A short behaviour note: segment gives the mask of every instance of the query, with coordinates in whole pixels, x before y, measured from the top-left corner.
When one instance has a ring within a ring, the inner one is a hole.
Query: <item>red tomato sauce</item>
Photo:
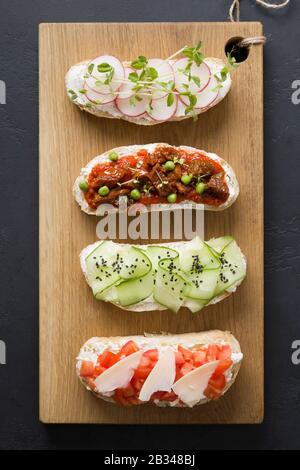
[[[110,161],[96,164],[92,169],[87,179],[88,187],[84,195],[89,206],[95,210],[101,203],[110,203],[117,206],[120,196],[127,196],[129,205],[136,202],[147,205],[169,203],[168,198],[170,194],[176,195],[176,203],[188,200],[196,203],[217,206],[225,203],[229,196],[229,190],[226,180],[226,173],[221,164],[199,151],[189,151],[172,147],[158,147],[151,154],[146,150],[141,150],[134,155],[120,156],[117,161]],[[196,192],[196,187],[199,180],[205,184],[205,189],[201,195]],[[166,162],[171,160],[174,164],[174,171],[167,171],[164,166]],[[182,184],[181,177],[185,175],[189,175],[193,178],[189,184]],[[104,186],[109,190],[108,194],[101,195],[97,192]],[[138,190],[138,199],[132,197],[132,190]]]

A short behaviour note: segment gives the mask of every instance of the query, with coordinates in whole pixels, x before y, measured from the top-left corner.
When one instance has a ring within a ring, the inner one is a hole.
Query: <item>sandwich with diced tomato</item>
[[[126,337],[94,337],[87,341],[81,349],[76,361],[76,372],[83,385],[97,397],[109,402],[126,406],[152,403],[158,406],[191,407],[218,399],[227,391],[236,379],[243,357],[239,343],[231,333],[217,330],[213,330],[204,332],[175,335],[150,335]]]

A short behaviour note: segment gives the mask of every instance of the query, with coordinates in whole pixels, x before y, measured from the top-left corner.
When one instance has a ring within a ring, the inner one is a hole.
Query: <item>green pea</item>
[[[130,195],[133,200],[137,200],[140,199],[141,195],[139,190],[137,189],[133,189],[130,194]]]
[[[81,180],[79,183],[79,188],[84,192],[86,192],[88,189],[88,182],[85,180]]]
[[[197,194],[201,194],[205,191],[206,187],[205,183],[201,182],[199,182],[198,184],[197,182],[196,188],[196,192]]]
[[[103,186],[99,188],[98,193],[101,196],[106,196],[108,195],[110,191],[108,187],[107,186]]]
[[[181,181],[184,185],[188,185],[191,181],[192,180],[192,176],[187,174],[186,174],[181,177]]]
[[[177,199],[177,195],[174,193],[172,193],[167,196],[167,201],[170,203],[175,203]]]
[[[108,156],[111,161],[117,161],[119,157],[117,153],[115,151],[111,151],[113,152],[110,152]]]
[[[173,161],[170,160],[168,161],[164,164],[164,168],[168,171],[173,171],[175,167],[175,165]]]

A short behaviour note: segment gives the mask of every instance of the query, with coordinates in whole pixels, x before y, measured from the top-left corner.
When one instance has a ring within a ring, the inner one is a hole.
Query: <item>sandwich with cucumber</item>
[[[206,306],[217,303],[234,292],[246,276],[246,259],[233,237],[229,236],[224,236],[204,242],[198,236],[190,241],[175,242],[146,245],[119,244],[109,240],[99,241],[86,247],[80,254],[80,261],[82,270],[95,298],[101,301],[109,302],[121,308],[138,312],[169,309],[177,313],[181,307],[186,307],[192,312],[197,312]]]
[[[222,397],[236,379],[243,357],[239,342],[231,333],[217,330],[206,331],[206,332],[169,335],[153,335],[118,337],[95,337],[90,339],[83,345],[76,360],[76,372],[83,385],[97,397],[109,402],[125,406],[136,405],[151,403],[158,406],[185,407],[193,407]]]
[[[239,193],[239,185],[233,169],[225,160],[213,153],[209,153],[192,147],[184,146],[177,147],[164,143],[125,146],[112,149],[94,158],[81,171],[74,184],[73,191],[76,200],[83,211],[90,215],[103,215],[103,208],[108,205],[113,206],[112,210],[123,210],[120,206],[120,201],[125,198],[127,207],[137,204],[143,205],[143,210],[149,211],[160,210],[169,210],[177,207],[182,208],[186,206],[213,211],[218,211],[226,209],[234,203]]]
[[[228,55],[226,63],[216,58],[205,58],[201,51],[201,42],[195,46],[186,46],[176,52],[166,59],[158,58],[147,58],[141,55],[133,61],[122,61],[117,57],[107,54],[101,55],[91,60],[86,60],[72,66],[67,73],[65,79],[67,94],[71,101],[81,109],[99,117],[125,120],[140,125],[154,125],[168,121],[179,121],[189,118],[194,118],[216,105],[226,96],[231,87],[231,78],[230,73],[236,66],[233,58]]]

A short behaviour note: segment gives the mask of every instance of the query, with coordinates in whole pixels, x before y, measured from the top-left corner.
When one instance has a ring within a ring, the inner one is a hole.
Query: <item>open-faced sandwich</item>
[[[66,76],[66,87],[69,98],[81,109],[100,117],[123,119],[141,125],[153,125],[166,121],[178,121],[191,117],[196,117],[217,104],[226,96],[231,86],[230,70],[235,66],[233,59],[229,57],[226,65],[222,60],[214,58],[205,58],[200,51],[201,43],[194,47],[185,47],[166,59],[155,58],[151,59],[141,56],[131,62],[123,62],[116,57],[109,55],[102,55],[94,59],[81,62],[71,67]]]
[[[234,239],[230,235],[203,242],[199,237],[187,242],[173,242],[156,245],[140,245],[120,244],[109,241],[99,241],[85,248],[80,255],[81,267],[87,281],[91,288],[96,299],[112,303],[121,308],[137,312],[169,309],[176,312],[182,307],[186,307],[193,312],[197,312],[207,305],[217,303],[235,291],[246,275],[246,260]]]
[[[239,193],[239,187],[237,179],[233,170],[227,162],[215,154],[185,146],[176,147],[163,143],[126,146],[113,149],[98,156],[89,162],[75,182],[73,190],[76,200],[83,211],[89,214],[96,215],[101,209],[102,204],[111,204],[117,207],[121,197],[126,197],[128,206],[137,203],[142,204],[149,210],[157,209],[161,210],[168,209],[175,204],[184,207],[186,203],[192,204],[196,208],[200,206],[207,210],[222,210],[228,208],[236,199]]]
[[[153,403],[158,406],[193,407],[221,397],[229,388],[235,380],[239,370],[243,356],[239,343],[231,333],[215,330],[205,332],[176,335],[155,335],[124,337],[95,337],[87,341],[81,349],[76,364],[77,375],[84,386],[98,397],[109,402],[125,405],[137,405],[147,403]]]

